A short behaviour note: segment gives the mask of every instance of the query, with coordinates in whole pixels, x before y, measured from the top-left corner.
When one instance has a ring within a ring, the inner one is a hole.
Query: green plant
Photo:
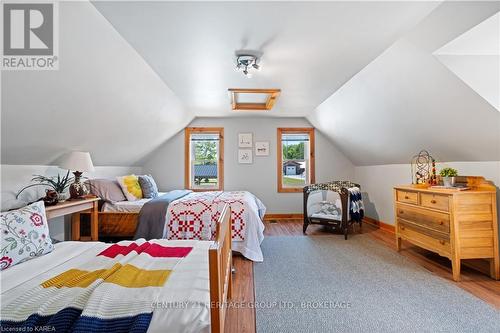
[[[440,176],[443,177],[454,177],[458,175],[458,173],[456,169],[451,168],[447,167],[448,168],[443,168],[440,172]]]
[[[285,160],[300,159],[304,159],[304,142],[301,142],[297,144],[283,144],[283,157]]]
[[[23,188],[16,194],[16,200],[22,192],[26,189],[36,186],[46,186],[51,188],[58,193],[63,193],[70,185],[74,178],[69,176],[71,172],[68,170],[67,174],[62,177],[58,174],[56,178],[56,176],[49,177],[40,175],[36,175],[30,180],[37,183],[31,184]]]

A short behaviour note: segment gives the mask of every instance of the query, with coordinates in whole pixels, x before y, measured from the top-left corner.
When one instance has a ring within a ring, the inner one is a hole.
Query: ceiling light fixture
[[[260,65],[258,65],[259,58],[254,55],[242,54],[237,56],[236,61],[236,69],[242,71],[245,76],[249,78],[252,77],[252,73],[249,71],[254,70],[260,70]]]

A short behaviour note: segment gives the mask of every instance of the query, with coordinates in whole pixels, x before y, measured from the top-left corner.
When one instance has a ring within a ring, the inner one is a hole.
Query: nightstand
[[[99,198],[93,198],[69,200],[55,205],[46,207],[46,213],[47,219],[53,218],[70,214],[72,214],[72,235],[71,239],[75,241],[98,241],[98,204]],[[90,237],[81,237],[80,232],[80,213],[84,212],[90,213],[91,219],[91,233]]]

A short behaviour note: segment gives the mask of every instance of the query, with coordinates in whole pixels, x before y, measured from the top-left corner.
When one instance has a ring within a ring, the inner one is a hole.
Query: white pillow
[[[0,255],[0,266],[1,270],[51,252],[54,248],[49,234],[49,230],[43,201],[39,201],[19,209],[0,213],[1,252]]]
[[[121,176],[116,178],[124,194],[128,201],[135,201],[143,198],[143,194],[140,185],[138,176],[131,174],[133,175]]]

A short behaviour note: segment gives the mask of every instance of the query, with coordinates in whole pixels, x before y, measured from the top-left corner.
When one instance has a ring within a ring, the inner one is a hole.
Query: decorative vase
[[[453,187],[455,183],[455,177],[442,177],[443,182],[443,186],[448,187]]]
[[[74,183],[71,184],[69,188],[70,196],[71,199],[77,199],[89,193],[86,187],[82,181],[81,183],[81,178],[82,174],[81,172],[75,171],[74,173],[73,171],[74,177]]]

